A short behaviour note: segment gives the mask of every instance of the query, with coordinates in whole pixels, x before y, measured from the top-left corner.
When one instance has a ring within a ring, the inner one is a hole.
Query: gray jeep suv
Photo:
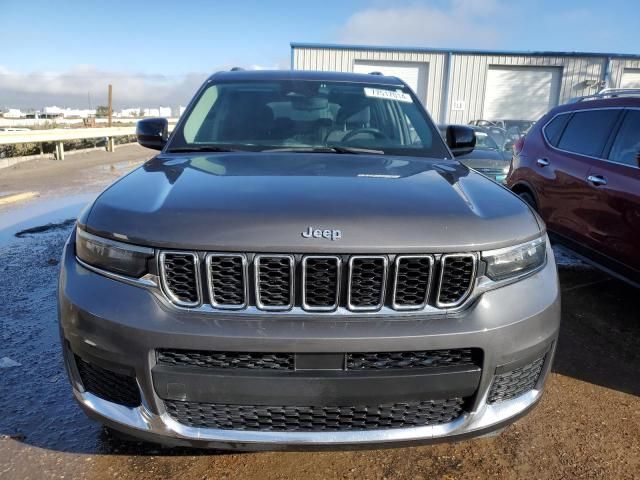
[[[561,316],[556,266],[541,219],[518,197],[456,161],[454,155],[471,151],[475,137],[469,127],[451,126],[446,133],[447,146],[413,92],[396,77],[318,72],[231,72],[213,74],[201,87],[170,136],[164,119],[148,119],[138,122],[138,141],[162,152],[106,189],[81,215],[64,251],[59,284],[59,316],[65,361],[75,397],[88,415],[127,435],[168,444],[237,449],[326,448],[441,441],[485,434],[503,427],[528,412],[539,399],[552,362]]]

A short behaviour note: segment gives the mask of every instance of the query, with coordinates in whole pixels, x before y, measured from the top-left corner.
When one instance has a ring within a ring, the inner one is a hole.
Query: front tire
[[[535,200],[533,196],[530,192],[526,191],[525,191],[518,193],[518,196],[526,203],[532,208],[536,211],[537,211],[537,205]]]

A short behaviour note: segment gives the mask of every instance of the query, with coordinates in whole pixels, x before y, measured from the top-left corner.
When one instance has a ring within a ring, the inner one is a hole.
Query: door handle
[[[550,163],[548,159],[544,158],[539,158],[536,163],[541,167],[545,167],[549,165]]]
[[[607,185],[607,179],[600,175],[590,175],[586,178],[590,183],[596,186],[600,186]]]

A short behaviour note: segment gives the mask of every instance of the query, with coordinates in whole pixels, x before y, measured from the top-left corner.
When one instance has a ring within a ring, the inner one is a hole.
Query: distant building
[[[160,116],[160,112],[158,108],[144,108],[143,111],[143,116],[146,117],[156,117]]]
[[[140,107],[137,107],[133,108],[128,108],[120,110],[121,111],[116,114],[117,117],[127,117],[125,118],[139,117],[142,109]]]
[[[620,88],[640,88],[640,55],[608,53],[490,51],[401,47],[291,43],[291,68],[298,70],[328,70],[362,73],[378,72],[400,78],[410,86],[435,119],[442,123],[464,123],[480,119],[492,120],[509,119],[536,120],[551,108],[574,97],[592,94],[605,87]]]
[[[1,115],[5,118],[13,118],[17,119],[20,118],[24,118],[26,115],[19,109],[10,108]]]
[[[97,110],[93,109],[80,109],[62,108],[55,106],[48,106],[43,109],[43,118],[86,118],[90,116],[95,116]]]

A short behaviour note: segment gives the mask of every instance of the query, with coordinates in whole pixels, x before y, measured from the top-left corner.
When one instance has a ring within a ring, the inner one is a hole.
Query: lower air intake
[[[541,373],[544,362],[544,357],[524,366],[495,376],[489,393],[487,402],[491,404],[496,403],[515,398],[526,393],[534,388]]]
[[[84,389],[98,397],[108,401],[129,407],[138,407],[141,403],[141,398],[135,377],[111,371],[86,361],[75,355],[76,364]]]
[[[462,414],[464,401],[461,397],[450,399],[388,404],[369,406],[276,406],[234,405],[172,401],[165,401],[166,409],[170,416],[180,423],[192,427],[238,430],[296,432],[311,431],[342,431],[388,429],[438,425],[451,422]]]

